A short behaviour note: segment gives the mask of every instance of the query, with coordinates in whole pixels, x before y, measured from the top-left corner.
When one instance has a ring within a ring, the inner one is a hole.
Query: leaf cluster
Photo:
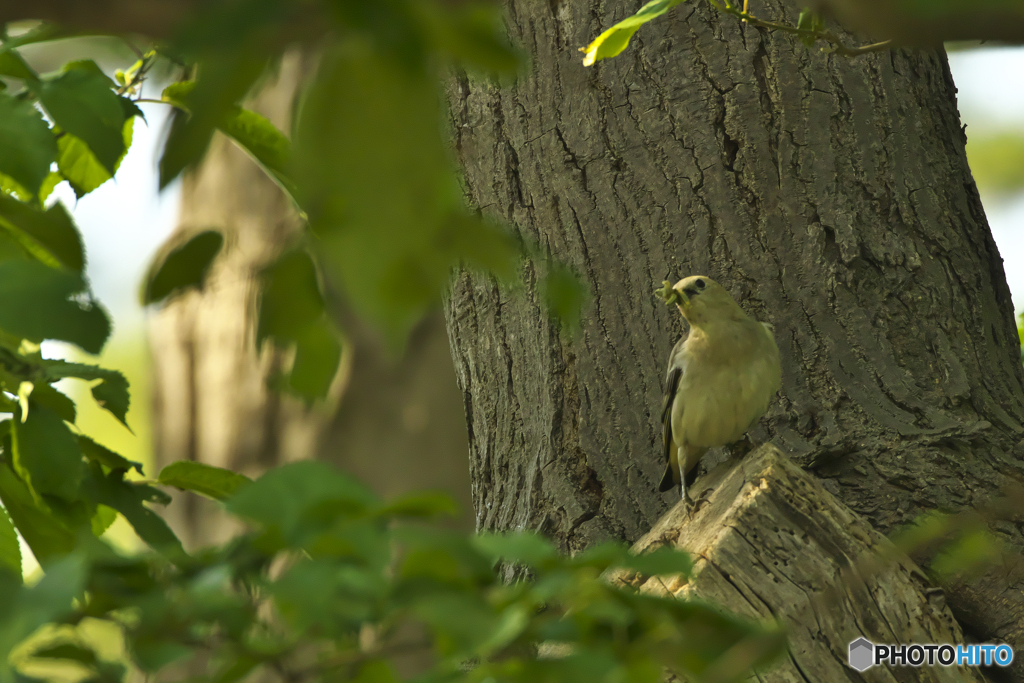
[[[686,553],[665,549],[643,556],[632,556],[624,546],[608,543],[568,559],[538,535],[528,534],[467,536],[423,525],[423,521],[451,510],[453,502],[442,494],[420,493],[386,503],[343,473],[323,463],[303,462],[276,468],[254,482],[225,471],[189,462],[165,468],[159,480],[226,501],[227,510],[248,523],[250,531],[225,546],[187,555],[121,557],[98,540],[82,539],[75,551],[48,565],[45,579],[35,587],[25,587],[9,572],[0,572],[0,591],[7,597],[0,621],[0,642],[15,644],[45,622],[77,624],[86,619],[111,621],[123,630],[133,664],[148,674],[196,658],[211,663],[205,681],[236,681],[259,669],[289,680],[399,680],[394,661],[413,652],[427,653],[434,664],[417,681],[661,681],[664,667],[698,676],[738,647],[759,648],[758,664],[766,664],[783,647],[780,634],[736,619],[705,604],[643,595],[604,580],[603,574],[614,567],[647,574],[688,574],[691,565]],[[100,657],[81,639],[70,635],[45,641],[30,655],[34,658],[73,659],[99,671]],[[492,569],[498,561],[512,561],[527,568],[533,580],[506,585]],[[106,666],[104,680],[121,680],[122,668]],[[13,680],[14,672],[0,664],[0,681]]]

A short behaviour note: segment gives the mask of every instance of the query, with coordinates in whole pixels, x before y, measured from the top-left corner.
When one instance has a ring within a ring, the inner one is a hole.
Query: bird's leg
[[[691,507],[691,502],[687,494],[686,485],[686,474],[684,470],[686,458],[682,447],[679,447],[677,453],[677,466],[679,471],[681,499],[683,500],[688,511]]]

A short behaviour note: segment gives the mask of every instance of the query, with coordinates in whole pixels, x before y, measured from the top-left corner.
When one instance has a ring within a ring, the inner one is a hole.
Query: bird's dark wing
[[[682,372],[682,367],[675,367],[670,370],[667,378],[664,390],[661,420],[663,425],[663,453],[665,461],[668,462],[672,440],[671,423],[672,407],[676,392]]]
[[[683,336],[675,346],[670,354],[667,377],[664,388],[661,417],[663,442],[662,447],[664,461],[666,465],[666,472],[658,490],[663,492],[669,490],[679,483],[676,480],[678,468],[672,466],[671,461],[673,441],[672,428],[672,420],[673,404],[676,399],[676,394],[683,371],[683,366],[680,362],[680,355],[687,336]]]

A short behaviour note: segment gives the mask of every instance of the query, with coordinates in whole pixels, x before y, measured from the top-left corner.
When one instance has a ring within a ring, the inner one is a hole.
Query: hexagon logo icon
[[[850,667],[860,672],[862,672],[873,666],[873,656],[874,644],[863,637],[860,637],[849,644],[848,662]]]

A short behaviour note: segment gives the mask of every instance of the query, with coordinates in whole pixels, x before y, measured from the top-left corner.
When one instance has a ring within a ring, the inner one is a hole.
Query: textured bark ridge
[[[931,666],[898,668],[878,667],[859,674],[847,665],[848,645],[862,636],[875,643],[962,643],[963,634],[946,604],[945,597],[910,560],[898,553],[890,542],[828,492],[814,477],[797,467],[771,445],[761,447],[738,464],[725,462],[699,482],[715,489],[689,519],[682,504],[677,504],[633,548],[640,553],[665,545],[689,550],[694,556],[694,571],[688,581],[678,577],[646,577],[621,573],[611,579],[654,595],[707,600],[753,620],[779,621],[787,630],[789,653],[781,663],[756,678],[763,683],[835,681],[984,681],[976,668]]]
[[[470,202],[578,269],[593,296],[576,336],[566,335],[543,314],[534,270],[525,267],[526,295],[501,292],[492,281],[466,273],[456,278],[447,311],[456,369],[466,402],[478,528],[540,529],[572,552],[604,538],[639,539],[668,507],[671,496],[658,494],[660,390],[669,350],[683,331],[679,317],[659,304],[650,292],[662,280],[702,273],[725,285],[749,313],[774,325],[783,360],[783,388],[753,437],[769,441],[822,479],[826,488],[883,533],[929,509],[959,509],[987,501],[1008,478],[1021,476],[1024,381],[1007,285],[965,157],[952,80],[943,53],[904,50],[843,59],[717,15],[705,2],[685,4],[640,31],[625,54],[583,69],[577,48],[637,8],[639,3],[508,1],[509,33],[533,58],[517,83],[500,85],[468,75],[454,77],[449,88],[455,142]],[[1017,580],[995,572],[982,580],[948,590],[952,610],[974,637],[1024,646],[1024,595]],[[796,22],[798,6],[772,1],[756,7],[762,17]],[[1012,547],[1023,548],[1020,525],[1007,524],[997,530]]]

